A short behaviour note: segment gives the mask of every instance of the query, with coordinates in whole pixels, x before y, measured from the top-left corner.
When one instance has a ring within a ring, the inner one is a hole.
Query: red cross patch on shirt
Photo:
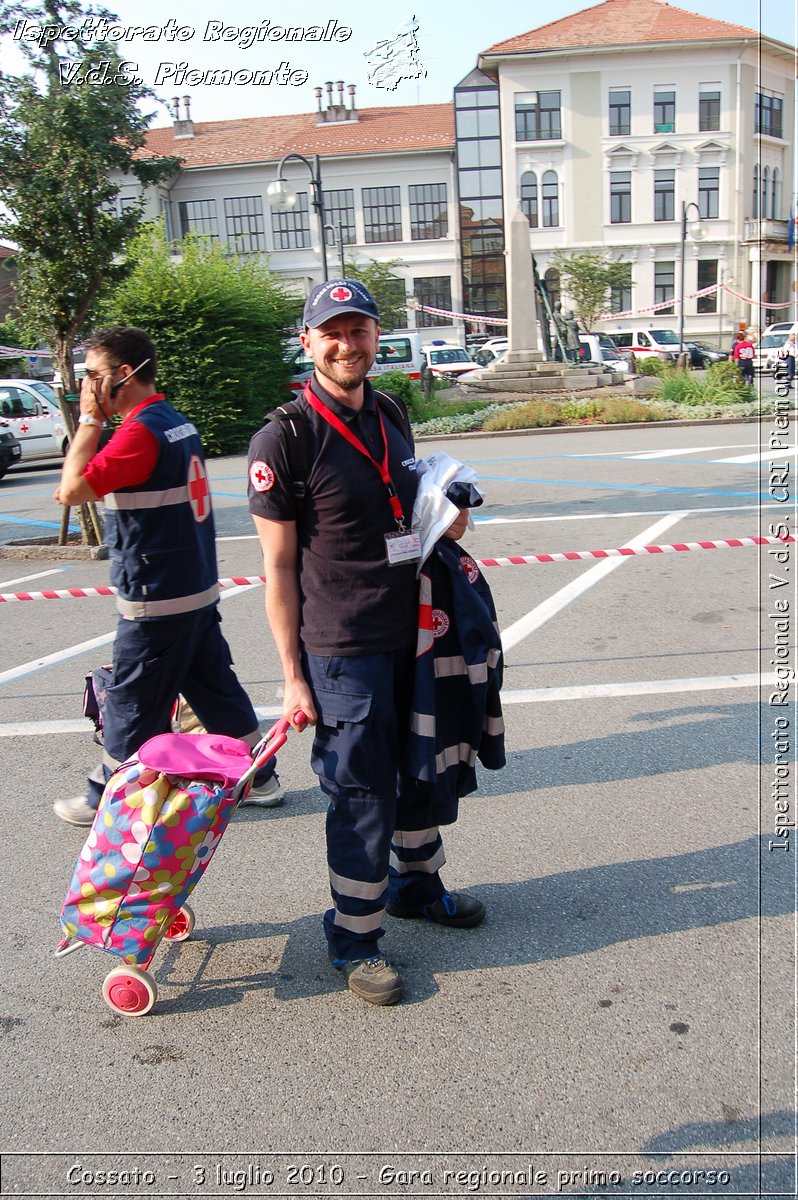
[[[256,491],[261,492],[270,490],[274,484],[275,480],[274,472],[263,460],[257,460],[252,463],[249,473],[249,477],[253,487]]]
[[[189,502],[195,519],[199,524],[209,517],[211,510],[210,491],[204,465],[201,459],[195,455],[190,459],[187,485]]]

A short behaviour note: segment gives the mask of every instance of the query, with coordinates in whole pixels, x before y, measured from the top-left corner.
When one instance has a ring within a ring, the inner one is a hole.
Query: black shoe
[[[448,927],[465,928],[477,926],[483,919],[486,913],[485,907],[480,900],[465,893],[444,893],[440,899],[420,907],[414,908],[388,904],[386,910],[389,915],[400,918],[414,919],[423,917],[430,921]]]
[[[404,987],[402,980],[395,968],[381,954],[369,958],[354,960],[331,959],[333,966],[345,973],[349,990],[363,1000],[376,1005],[394,1005],[402,998]]]

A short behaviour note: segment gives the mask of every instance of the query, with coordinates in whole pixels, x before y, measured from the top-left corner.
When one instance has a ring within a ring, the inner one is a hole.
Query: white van
[[[674,362],[681,352],[687,352],[687,348],[679,342],[678,336],[673,330],[661,327],[650,327],[638,326],[630,329],[619,330],[611,329],[604,331],[623,354],[633,353],[636,358],[658,357],[663,361]]]
[[[0,379],[0,419],[8,425],[22,446],[22,462],[34,459],[64,457],[68,444],[67,433],[55,393],[51,387],[40,381],[25,379]]]
[[[367,377],[372,380],[387,372],[397,370],[416,380],[420,379],[421,368],[424,361],[419,332],[411,330],[380,335],[377,355]],[[300,346],[290,359],[291,373],[290,387],[293,392],[300,392],[313,372],[313,363]]]

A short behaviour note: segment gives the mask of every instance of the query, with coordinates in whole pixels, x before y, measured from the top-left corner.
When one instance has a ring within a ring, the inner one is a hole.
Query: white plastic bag
[[[417,461],[416,470],[419,477],[419,483],[414,506],[412,525],[421,538],[422,554],[418,570],[431,552],[435,543],[445,532],[462,511],[445,496],[446,489],[455,482],[471,484],[482,498],[483,493],[476,486],[478,478],[473,469],[443,452],[436,452]],[[473,530],[473,521],[469,513],[469,528]]]

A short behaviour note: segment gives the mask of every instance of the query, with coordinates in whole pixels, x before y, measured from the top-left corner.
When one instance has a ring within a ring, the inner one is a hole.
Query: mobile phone
[[[117,392],[129,379],[150,362],[150,357],[144,360],[125,377],[112,385],[110,389],[110,395],[114,396]]]

